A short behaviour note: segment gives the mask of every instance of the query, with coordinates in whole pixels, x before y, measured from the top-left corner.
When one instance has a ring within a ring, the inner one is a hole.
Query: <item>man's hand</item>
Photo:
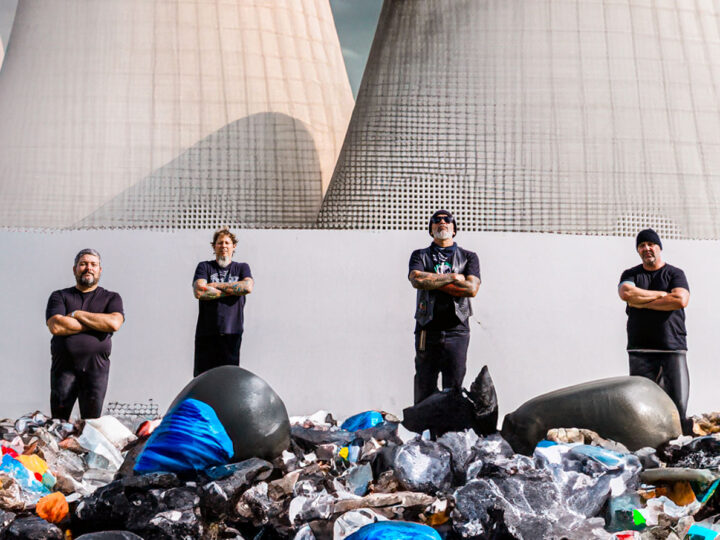
[[[450,274],[439,274],[427,272],[423,272],[418,270],[412,270],[409,275],[408,278],[414,288],[426,290],[435,290],[451,283],[457,283],[466,279],[462,274],[448,273]]]
[[[218,284],[208,284],[206,279],[197,279],[193,285],[193,290],[195,298],[199,300],[213,300],[227,295],[221,290],[213,286]]]
[[[248,277],[240,281],[224,283],[211,283],[207,285],[221,291],[226,296],[242,296],[252,293],[254,282],[252,278]]]
[[[682,288],[674,288],[669,294],[665,291],[658,291],[642,289],[629,282],[623,282],[618,289],[619,297],[631,307],[639,309],[651,309],[661,311],[671,311],[684,308],[688,305],[689,299],[689,290]]]
[[[124,322],[124,318],[122,314],[118,312],[110,313],[94,313],[86,311],[78,310],[71,313],[72,317],[88,329],[103,332],[113,333],[119,330]]]
[[[88,330],[88,327],[84,326],[80,321],[70,316],[57,314],[49,318],[46,323],[50,332],[54,336],[68,336],[77,334]]]
[[[475,297],[479,289],[480,283],[480,279],[473,275],[466,276],[459,274],[462,278],[456,282],[448,284],[438,289],[455,297]]]

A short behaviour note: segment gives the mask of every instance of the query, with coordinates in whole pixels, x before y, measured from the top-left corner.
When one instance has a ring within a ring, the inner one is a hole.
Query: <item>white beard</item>
[[[433,239],[434,238],[438,240],[444,240],[451,239],[452,237],[452,233],[448,230],[438,230],[440,231],[436,231],[433,235]]]
[[[217,256],[216,261],[219,266],[223,268],[228,267],[232,260],[231,257]]]

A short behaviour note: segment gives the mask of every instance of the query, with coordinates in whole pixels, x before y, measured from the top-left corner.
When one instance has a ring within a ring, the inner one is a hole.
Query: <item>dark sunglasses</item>
[[[432,217],[431,220],[432,224],[445,223],[449,224],[452,223],[452,219],[448,216],[440,215],[442,216]]]

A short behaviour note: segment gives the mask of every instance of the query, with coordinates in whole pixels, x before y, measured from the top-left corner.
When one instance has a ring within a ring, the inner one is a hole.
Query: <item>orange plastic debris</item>
[[[42,498],[36,503],[36,512],[39,517],[51,523],[59,523],[69,514],[69,507],[65,496],[60,492],[54,492]]]

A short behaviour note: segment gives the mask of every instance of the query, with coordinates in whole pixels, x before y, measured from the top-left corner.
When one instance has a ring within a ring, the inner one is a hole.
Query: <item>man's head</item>
[[[428,227],[429,233],[434,239],[441,240],[447,240],[453,238],[457,232],[457,224],[455,219],[449,211],[440,209],[431,216]]]
[[[236,236],[227,228],[221,228],[216,231],[213,236],[212,246],[216,256],[216,260],[223,266],[229,264],[238,242]]]
[[[73,267],[73,273],[75,277],[78,288],[83,289],[93,288],[97,286],[102,272],[101,259],[100,255],[95,249],[87,248],[82,250],[76,255]]]
[[[662,264],[661,256],[662,244],[659,235],[652,229],[646,229],[639,232],[636,238],[636,248],[643,262],[643,266],[650,269],[657,267]]]

